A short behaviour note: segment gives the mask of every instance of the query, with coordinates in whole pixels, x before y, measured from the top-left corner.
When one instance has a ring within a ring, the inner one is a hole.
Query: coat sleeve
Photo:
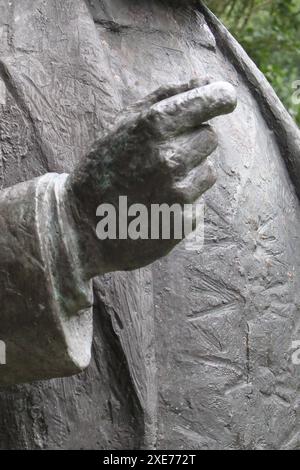
[[[0,340],[6,344],[6,364],[0,367],[0,386],[70,375],[78,373],[89,365],[92,339],[92,292],[91,281],[85,280],[78,257],[76,231],[69,219],[66,200],[64,196],[65,184],[68,176],[51,173],[30,181],[16,185],[0,192]]]

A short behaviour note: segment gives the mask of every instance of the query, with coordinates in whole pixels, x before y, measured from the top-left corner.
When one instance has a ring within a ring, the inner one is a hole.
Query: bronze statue
[[[6,343],[7,365],[0,365],[0,382],[2,386],[76,374],[89,365],[92,339],[92,309],[95,313],[95,334],[92,361],[86,372],[72,377],[0,390],[0,448],[157,448],[220,449],[299,448],[299,369],[291,364],[290,346],[299,333],[299,253],[300,213],[298,204],[300,139],[298,130],[264,77],[216,18],[199,2],[124,0],[26,0],[0,1],[0,145],[2,190],[0,194],[1,249],[0,254],[1,308],[0,339]],[[126,195],[131,203],[193,202],[211,187],[204,197],[206,210],[204,249],[190,253],[181,243],[164,259],[153,262],[171,251],[179,240],[98,240],[95,235],[97,206],[104,201],[115,205],[119,195]]]

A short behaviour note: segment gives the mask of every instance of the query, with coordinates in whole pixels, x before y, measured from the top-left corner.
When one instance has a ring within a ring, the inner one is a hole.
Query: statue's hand
[[[204,123],[218,115],[230,113],[234,110],[237,100],[234,87],[226,82],[218,82],[187,90],[187,86],[159,90],[129,109],[112,131],[94,145],[88,156],[69,178],[69,196],[78,228],[83,251],[83,262],[87,265],[86,270],[90,276],[106,271],[132,269],[145,265],[166,254],[180,240],[99,240],[96,236],[97,219],[96,214],[97,207],[101,204],[111,204],[118,209],[119,205],[119,196],[127,196],[128,206],[136,203],[143,204],[150,210],[151,204],[181,204],[192,203],[214,184],[216,177],[211,164],[205,160],[217,148],[217,137],[212,127]]]

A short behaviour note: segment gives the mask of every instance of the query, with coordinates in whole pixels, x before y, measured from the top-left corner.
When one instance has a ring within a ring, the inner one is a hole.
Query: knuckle
[[[161,138],[162,136],[161,124],[162,118],[161,114],[155,107],[151,107],[146,113],[141,116],[141,120],[144,124],[145,129],[150,133],[155,136]]]
[[[218,135],[217,133],[212,126],[208,125],[207,125],[203,127],[204,136],[206,136],[204,138],[207,144],[208,149],[210,150],[209,153],[212,153],[217,147],[219,143]]]
[[[215,184],[217,180],[217,173],[215,167],[210,163],[206,163],[191,172],[187,177],[182,180],[177,182],[173,185],[173,189],[177,196],[181,201],[183,203],[192,203]]]
[[[158,146],[159,152],[159,159],[163,168],[169,172],[171,177],[172,173],[173,173],[178,171],[181,165],[180,158],[180,153],[176,145],[174,146],[171,142],[167,142],[163,144]]]
[[[215,183],[217,180],[217,173],[216,169],[212,163],[211,162],[207,162],[205,166],[206,166],[205,176],[205,180],[209,186],[210,187],[215,184]]]
[[[159,120],[159,113],[155,106],[152,106],[143,117],[144,120],[148,122],[150,126],[155,126]]]
[[[184,180],[183,181],[175,183],[173,186],[173,197],[178,203],[183,204],[189,204],[195,201],[194,192],[193,190],[192,192],[191,184],[187,182],[189,181]]]

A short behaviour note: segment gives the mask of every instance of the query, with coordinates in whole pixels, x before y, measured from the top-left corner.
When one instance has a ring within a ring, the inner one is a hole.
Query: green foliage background
[[[223,22],[243,46],[258,66],[265,74],[286,106],[300,126],[300,105],[293,103],[292,97],[295,90],[292,85],[296,80],[300,80],[300,0],[206,0],[207,5]]]

